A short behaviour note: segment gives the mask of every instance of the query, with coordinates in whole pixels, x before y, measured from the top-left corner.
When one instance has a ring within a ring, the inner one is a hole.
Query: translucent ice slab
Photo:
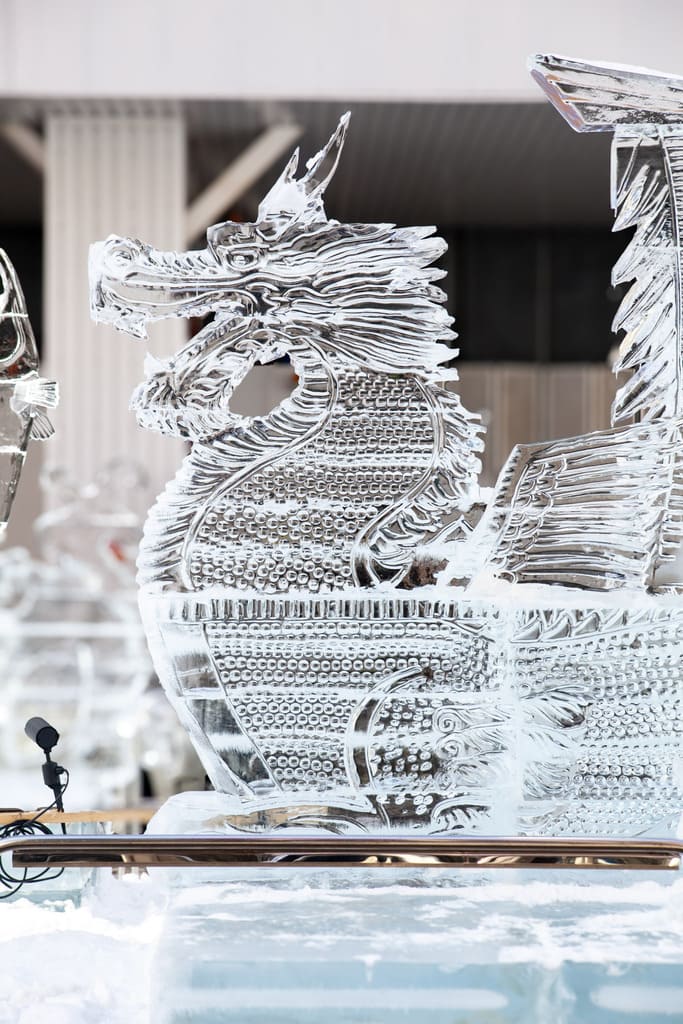
[[[683,882],[678,875],[613,873],[489,872],[391,871],[282,870],[268,868],[267,873],[156,869],[150,876],[114,878],[104,871],[79,903],[23,900],[3,907],[0,1023],[34,1024],[41,1014],[67,1024],[105,1021],[109,1024],[215,1024],[233,1020],[242,1024],[324,1024],[393,1024],[395,1020],[435,1024],[628,1024],[675,1024],[683,1020]]]
[[[372,874],[365,878],[339,871],[297,871],[255,880],[239,875],[211,882],[207,872],[200,886],[185,872],[169,903],[152,969],[152,997],[160,1024],[214,1024],[218,1022],[297,1024],[332,1021],[389,1024],[399,1019],[433,1024],[611,1024],[615,1021],[683,1021],[683,972],[681,950],[682,881],[629,880],[622,877],[573,879],[534,872],[496,878],[493,873],[461,876],[431,872]]]

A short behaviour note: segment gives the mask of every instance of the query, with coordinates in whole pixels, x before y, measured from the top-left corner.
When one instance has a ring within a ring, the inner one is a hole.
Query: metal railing
[[[421,836],[299,836],[270,834],[233,837],[192,835],[178,836],[143,835],[89,836],[63,836],[9,839],[0,842],[0,856],[12,853],[14,868],[81,867],[139,868],[172,867],[289,868],[513,868],[679,870],[683,853],[683,841],[672,839],[497,838],[484,837],[448,838]]]

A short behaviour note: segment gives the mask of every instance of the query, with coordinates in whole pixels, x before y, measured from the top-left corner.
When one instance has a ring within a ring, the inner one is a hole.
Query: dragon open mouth
[[[220,266],[209,251],[200,251],[183,254],[162,252],[137,242],[113,237],[91,246],[89,264],[91,314],[97,322],[108,324],[137,338],[146,338],[146,323],[173,317],[192,317],[203,316],[218,309],[229,312],[249,311],[254,306],[254,298],[240,275]]]

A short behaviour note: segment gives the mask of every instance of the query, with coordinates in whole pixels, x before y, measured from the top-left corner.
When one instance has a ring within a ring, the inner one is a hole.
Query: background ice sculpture
[[[326,218],[322,196],[336,166],[347,124],[347,117],[298,179],[296,153],[250,224],[225,223],[209,229],[207,249],[181,254],[161,252],[139,242],[112,237],[91,250],[93,317],[143,338],[147,320],[214,313],[214,319],[171,360],[150,360],[132,403],[143,426],[190,438],[192,451],[149,515],[139,558],[142,611],[156,668],[217,789],[225,794],[193,805],[224,812],[226,827],[265,828],[294,823],[336,830],[357,828],[625,834],[669,826],[681,809],[680,674],[683,609],[675,599],[649,596],[656,569],[678,538],[678,424],[670,418],[514,451],[485,514],[476,484],[480,427],[447,386],[458,378],[445,364],[455,353],[443,343],[453,338],[430,264],[444,249],[431,228],[339,224]],[[268,416],[249,419],[231,413],[230,395],[254,364],[288,355],[300,380],[294,393]],[[648,287],[658,288],[655,266]]]
[[[0,249],[0,539],[4,533],[21,473],[29,441],[33,439],[43,440],[51,436],[53,429],[44,409],[55,407],[58,401],[57,383],[38,377],[38,353],[23,294],[15,271],[5,252]]]
[[[43,479],[52,507],[34,522],[39,558],[18,547],[0,550],[0,676],[3,685],[0,706],[0,774],[14,801],[30,807],[40,791],[36,778],[35,746],[25,736],[23,724],[35,714],[45,715],[61,731],[60,755],[71,771],[70,800],[71,808],[131,805],[141,796],[141,769],[147,770],[154,794],[163,798],[176,791],[180,776],[187,770],[187,741],[155,680],[136,603],[134,560],[143,524],[130,507],[131,497],[147,484],[137,466],[117,460],[103,467],[95,481],[77,486],[56,469]]]

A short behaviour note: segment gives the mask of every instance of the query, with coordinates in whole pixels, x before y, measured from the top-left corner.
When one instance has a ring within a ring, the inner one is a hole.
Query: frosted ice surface
[[[5,530],[21,473],[29,441],[33,438],[43,440],[51,436],[53,429],[44,409],[56,407],[58,399],[57,383],[38,377],[38,353],[23,294],[15,270],[4,251],[0,249],[0,539]]]
[[[223,223],[209,229],[204,250],[164,253],[136,240],[112,237],[91,247],[91,292],[93,317],[143,339],[146,323],[172,316],[213,318],[172,359],[149,359],[132,403],[141,426],[190,439],[191,452],[148,516],[138,562],[141,606],[156,669],[225,804],[226,826],[253,829],[295,824],[331,830],[401,828],[428,831],[630,834],[671,828],[683,805],[680,673],[683,607],[676,588],[662,588],[659,573],[681,541],[679,316],[670,316],[671,274],[678,270],[677,188],[638,155],[620,175],[620,200],[640,226],[616,277],[637,276],[617,320],[628,332],[620,365],[636,372],[617,394],[613,428],[596,434],[514,449],[487,507],[477,485],[482,427],[457,398],[450,323],[432,264],[445,250],[433,229],[339,223],[326,216],[323,193],[337,166],[349,120],[345,114],[332,138],[298,178],[296,153],[263,201],[255,223]],[[255,365],[287,356],[297,380],[295,391],[268,415],[250,418],[231,411],[230,395]],[[670,147],[647,122],[647,144],[665,159]],[[574,61],[571,74],[592,88],[596,69]],[[554,66],[538,59],[535,73],[558,89]],[[637,80],[655,104],[647,76],[634,72]]]

